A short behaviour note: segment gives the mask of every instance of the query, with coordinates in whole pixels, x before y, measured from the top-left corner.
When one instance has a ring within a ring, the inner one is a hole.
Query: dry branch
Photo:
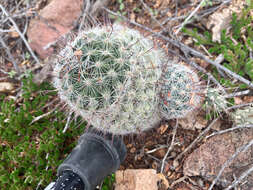
[[[219,117],[217,118],[210,123],[208,127],[206,127],[206,129],[202,131],[194,141],[182,152],[175,158],[174,162],[182,158],[185,153],[186,153],[194,147],[200,140],[204,138],[204,137],[213,126],[219,119]]]
[[[253,172],[253,164],[250,168],[243,173],[242,172],[241,176],[230,185],[224,190],[229,190],[233,188],[239,183],[246,177]]]
[[[13,65],[18,75],[20,74],[20,70],[17,63],[16,62],[14,58],[11,53],[9,48],[4,41],[1,35],[0,36],[0,42],[5,50]]]
[[[173,130],[173,134],[170,146],[167,151],[162,161],[161,169],[160,173],[163,173],[164,167],[165,162],[168,156],[168,155],[173,148],[174,147],[174,143],[177,130],[178,126],[178,120],[176,120],[176,125]]]
[[[196,15],[196,13],[206,0],[202,0],[199,4],[191,13],[184,21],[179,27],[175,33],[177,35],[180,31],[188,22],[193,16],[195,13]]]
[[[216,135],[219,135],[229,132],[239,129],[253,128],[253,124],[248,124],[246,125],[238,125],[238,126],[227,129],[212,133],[212,134],[207,136],[206,139],[207,139]]]
[[[237,92],[226,95],[225,98],[231,98],[240,96],[251,95],[249,94],[253,93],[251,90],[246,90],[238,92]]]
[[[40,65],[40,62],[36,55],[34,53],[29,44],[24,35],[20,30],[16,23],[12,18],[5,8],[0,4],[0,8],[1,8],[3,12],[12,24],[16,31],[19,35],[23,41],[28,50],[38,65],[39,63]]]
[[[221,89],[224,94],[228,94],[227,93],[223,87],[215,78],[212,74],[208,72],[203,68],[197,64],[193,61],[189,60],[178,54],[174,51],[170,49],[168,49],[168,51],[177,56],[182,60],[189,64],[190,65],[201,72],[207,75],[211,81],[219,87],[219,89]]]
[[[130,20],[127,18],[108,9],[104,7],[105,10],[109,13],[115,16],[117,16],[121,18],[127,22],[129,22],[129,23],[139,27],[149,32],[153,35],[163,39],[164,40],[172,44],[178,48],[182,50],[181,51],[185,52],[185,53],[193,55],[202,59],[208,63],[214,66],[218,69],[220,69],[236,79],[247,85],[251,88],[253,88],[253,83],[250,81],[239,75],[235,73],[223,66],[214,62],[215,61],[211,60],[201,53],[194,49],[188,46],[177,40],[172,39],[154,31],[148,27]]]

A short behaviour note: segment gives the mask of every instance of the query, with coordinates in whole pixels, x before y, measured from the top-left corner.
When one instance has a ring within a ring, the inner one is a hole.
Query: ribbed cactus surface
[[[81,33],[61,51],[57,59],[54,71],[54,85],[58,90],[60,98],[76,113],[92,124],[97,129],[115,134],[137,133],[151,127],[155,123],[159,120],[156,111],[158,103],[157,88],[157,83],[161,73],[160,66],[164,60],[164,55],[160,50],[154,49],[152,41],[142,36],[138,31],[116,24],[111,27],[98,27],[90,29]]]
[[[200,94],[201,90],[198,85],[199,85],[199,79],[196,73],[186,66],[178,64],[172,64],[174,65],[169,65],[163,70],[162,77],[160,83],[160,101],[159,108],[164,118],[168,119],[177,118],[182,118],[199,106],[201,99]]]

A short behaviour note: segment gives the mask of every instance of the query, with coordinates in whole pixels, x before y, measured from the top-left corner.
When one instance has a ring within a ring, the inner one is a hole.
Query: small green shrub
[[[43,188],[56,178],[56,171],[58,166],[75,145],[76,138],[83,133],[84,126],[76,128],[72,122],[66,133],[61,133],[65,125],[64,121],[65,117],[63,113],[56,111],[52,114],[42,118],[36,122],[30,124],[34,118],[41,115],[46,111],[41,108],[51,101],[55,93],[40,94],[40,92],[44,90],[52,89],[52,87],[45,83],[40,86],[37,86],[31,82],[31,77],[23,80],[22,97],[22,102],[18,104],[12,100],[8,100],[2,95],[0,99],[0,181],[0,189],[7,190],[31,190],[35,189],[39,183]]]
[[[224,111],[227,111],[228,105],[229,104],[226,99],[224,94],[218,89],[210,87],[209,86],[206,90],[206,97],[204,105],[205,110],[209,111],[207,112],[213,111],[218,114],[219,114]]]
[[[244,10],[240,18],[235,14],[233,14],[231,25],[232,26],[231,31],[228,32],[233,35],[228,35],[226,30],[223,30],[221,34],[221,43],[213,42],[211,34],[207,31],[205,31],[203,37],[197,29],[192,30],[185,28],[183,30],[185,34],[191,36],[197,40],[196,45],[205,45],[210,53],[217,55],[222,54],[224,55],[225,61],[224,66],[234,72],[248,79],[249,80],[253,80],[253,60],[250,56],[250,52],[253,48],[253,29],[252,25],[253,19],[250,13],[253,7],[253,4],[250,4],[249,7]],[[213,74],[217,79],[222,84],[227,87],[235,87],[246,88],[246,84],[236,83],[236,84],[229,80],[220,76],[216,68],[214,66],[213,70]]]
[[[102,190],[113,190],[113,185],[115,181],[115,174],[113,174],[111,175],[106,178],[105,179],[103,183]]]

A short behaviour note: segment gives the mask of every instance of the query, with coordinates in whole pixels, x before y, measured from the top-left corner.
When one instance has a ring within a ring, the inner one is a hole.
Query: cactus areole
[[[116,134],[138,133],[151,127],[160,120],[156,112],[159,100],[157,94],[157,82],[161,74],[160,66],[164,60],[164,55],[162,51],[153,48],[153,43],[150,39],[144,38],[138,31],[119,25],[115,24],[111,27],[106,26],[92,28],[81,33],[61,51],[55,63],[54,74],[54,86],[57,88],[60,99],[65,102],[72,111],[81,116],[99,130]]]

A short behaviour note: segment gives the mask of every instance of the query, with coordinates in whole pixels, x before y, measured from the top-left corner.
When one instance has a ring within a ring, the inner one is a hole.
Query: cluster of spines
[[[217,88],[208,87],[206,88],[205,97],[205,102],[203,106],[205,110],[209,111],[207,112],[214,111],[216,113],[220,114],[222,112],[227,112],[228,104],[229,104],[221,90]]]
[[[240,125],[248,125],[253,124],[253,104],[251,104],[251,105],[241,109],[236,110],[232,115],[233,119],[235,123],[235,124]]]

